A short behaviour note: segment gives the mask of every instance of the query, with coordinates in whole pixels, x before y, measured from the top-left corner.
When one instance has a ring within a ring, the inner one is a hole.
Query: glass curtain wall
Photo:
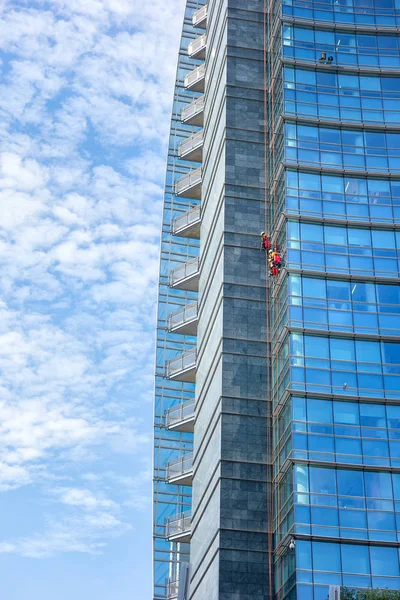
[[[184,124],[181,119],[182,110],[201,95],[184,88],[184,77],[202,63],[198,60],[188,57],[188,44],[199,37],[199,31],[192,26],[192,15],[206,3],[202,0],[188,0],[186,4],[174,95],[168,152],[165,191],[163,209],[157,331],[155,401],[154,410],[154,502],[153,516],[154,530],[154,600],[176,597],[179,563],[189,561],[189,543],[169,542],[166,536],[166,523],[168,518],[191,511],[191,490],[189,486],[166,483],[166,467],[168,462],[178,458],[192,450],[193,433],[168,430],[166,426],[166,412],[172,407],[194,400],[194,383],[170,380],[166,376],[166,364],[168,360],[196,346],[194,336],[175,334],[168,330],[168,316],[186,305],[196,301],[197,293],[169,287],[169,277],[172,270],[199,254],[199,240],[173,236],[171,232],[172,220],[195,206],[197,200],[174,196],[174,182],[199,165],[178,158],[178,144],[200,129],[192,125]]]
[[[273,419],[275,594],[279,600],[326,600],[330,585],[400,589],[400,262],[400,118],[400,37],[397,29],[400,17],[399,0],[340,0],[336,1],[270,0],[268,17],[269,195],[268,228],[273,243],[280,246],[285,268],[269,281],[271,361],[271,391]]]

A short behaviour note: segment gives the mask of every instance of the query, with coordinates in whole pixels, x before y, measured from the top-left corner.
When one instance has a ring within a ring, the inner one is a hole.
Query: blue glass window
[[[347,573],[368,574],[370,573],[370,564],[368,547],[360,546],[355,547],[354,545],[348,544],[341,544],[342,566],[343,572]]]
[[[342,281],[331,280],[327,280],[326,284],[327,286],[327,295],[328,299],[338,299],[346,301],[350,301],[350,282]]]
[[[391,364],[395,365],[400,364],[400,347],[398,344],[389,342],[382,342],[382,346],[383,362],[387,364]]]
[[[295,397],[292,399],[293,413],[293,419],[296,420],[305,421],[306,419],[306,402],[304,398],[299,398]]]
[[[338,480],[338,491],[339,495],[358,496],[364,496],[364,482],[363,473],[360,471],[355,471],[337,470]]]
[[[392,484],[391,477],[389,473],[376,472],[365,472],[365,481],[366,493],[367,497],[374,498],[392,498]]]
[[[315,542],[312,544],[313,564],[314,570],[317,570],[331,572],[341,572],[340,545],[320,542]]]
[[[308,409],[307,418],[308,421],[324,423],[332,423],[332,403],[329,401],[309,399],[307,405]]]
[[[369,529],[377,530],[390,531],[396,531],[396,526],[395,517],[394,513],[387,512],[373,511],[368,511],[368,525]]]
[[[308,467],[301,465],[295,465],[295,487],[298,492],[305,492],[305,493],[309,491],[308,478]]]
[[[394,474],[392,475],[393,483],[393,487],[394,497],[396,500],[400,500],[400,474]]]
[[[305,355],[310,357],[323,358],[329,358],[329,339],[315,336],[305,336]]]
[[[333,403],[334,409],[334,421],[339,424],[358,425],[359,423],[359,409],[358,404],[355,404],[347,402],[340,402],[336,401]]]
[[[312,569],[311,548],[311,543],[299,540],[296,543],[296,566],[300,569]]]
[[[345,339],[335,338],[331,338],[330,343],[331,356],[332,360],[343,361],[355,361],[355,354],[354,341]],[[345,368],[344,364],[341,368]],[[338,366],[336,363],[336,369]]]
[[[378,405],[360,404],[360,416],[361,424],[365,427],[386,427],[386,413],[384,405]]]
[[[310,470],[310,491],[314,493],[329,494],[336,494],[336,474],[335,470],[331,469],[313,467]]]
[[[400,429],[400,406],[393,406],[389,405],[386,407],[387,417],[387,424],[389,428],[393,428]]]
[[[399,576],[399,561],[397,548],[392,548],[378,547],[370,546],[371,566],[372,575],[391,576]]]
[[[326,284],[325,280],[319,279],[314,279],[310,281],[310,280],[304,282],[303,292],[305,296],[316,298],[324,298],[326,294],[325,289]]]
[[[398,286],[391,285],[377,284],[377,290],[378,302],[381,304],[400,304],[400,287]]]

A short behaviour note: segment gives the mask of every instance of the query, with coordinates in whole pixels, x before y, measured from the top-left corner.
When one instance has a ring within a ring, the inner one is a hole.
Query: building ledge
[[[170,517],[166,522],[166,537],[168,541],[185,542],[189,542],[191,535],[191,515],[190,511]]]
[[[177,236],[190,238],[195,239],[200,239],[201,208],[200,203],[184,213],[175,218],[172,223],[172,231],[173,235]]]
[[[365,177],[381,179],[391,179],[400,180],[400,172],[380,171],[354,170],[345,168],[325,166],[321,166],[307,165],[303,163],[281,161],[283,168],[291,170],[321,173],[345,175],[359,177]]]
[[[169,580],[167,586],[167,600],[173,600],[177,599],[178,595],[178,593],[179,581]]]
[[[199,126],[203,126],[204,120],[204,96],[201,96],[186,106],[182,109],[181,118],[182,122],[191,125]]]
[[[184,335],[197,336],[198,312],[198,304],[196,302],[184,306],[179,310],[169,315],[168,322],[168,330],[171,332],[178,333]]]
[[[198,27],[204,29],[206,29],[207,25],[208,7],[207,3],[193,14],[192,21],[193,27]]]
[[[205,64],[201,64],[201,65],[190,72],[185,76],[184,83],[185,88],[191,91],[204,92],[205,78]]]
[[[195,413],[194,411],[195,407],[195,401],[188,401],[176,406],[171,407],[166,414],[166,426],[168,430],[174,431],[189,432],[193,433],[194,429]]]
[[[357,73],[377,75],[383,75],[400,76],[400,69],[365,66],[361,66],[353,65],[355,66],[340,65],[335,63],[329,64],[322,64],[318,61],[301,60],[285,57],[281,57],[280,60],[282,64],[290,66],[310,68],[315,69],[316,67],[321,70],[329,72],[340,72]]]
[[[398,35],[400,32],[400,28],[396,27],[373,25],[361,25],[349,23],[342,23],[331,20],[326,20],[309,19],[296,16],[282,15],[279,17],[281,22],[301,25],[318,28],[320,30],[324,30],[328,31],[337,30],[344,32],[365,33],[393,35]],[[394,18],[390,14],[389,17]]]
[[[201,198],[202,171],[201,167],[199,167],[176,180],[174,188],[176,195],[189,198],[200,200]]]
[[[179,458],[168,462],[166,466],[166,481],[169,483],[179,485],[184,485],[188,486],[192,485],[193,475],[193,453],[184,453]]]
[[[375,124],[373,123],[368,123],[353,121],[346,121],[330,119],[321,119],[317,117],[301,116],[294,114],[282,113],[281,117],[284,122],[292,122],[316,125],[326,127],[343,128],[347,128],[363,130],[393,131],[400,131],[400,125],[385,125],[380,122]]]
[[[171,359],[166,364],[166,376],[168,379],[186,382],[195,382],[196,375],[197,353],[197,349],[193,347],[193,349],[186,351]]]
[[[188,47],[188,53],[189,57],[204,60],[205,58],[207,42],[207,34],[203,34],[191,42]]]
[[[392,283],[399,284],[399,277],[372,276],[368,275],[360,274],[342,273],[334,271],[317,270],[297,268],[286,265],[282,270],[282,274],[285,270],[287,274],[293,273],[303,275],[310,277],[319,277],[333,279],[331,278],[348,280],[358,282]]]
[[[171,288],[191,291],[198,291],[199,277],[199,257],[196,257],[172,270],[169,277],[169,284]]]
[[[368,228],[366,229],[375,228],[393,230],[400,229],[400,223],[395,223],[392,221],[375,221],[364,219],[363,221],[356,218],[350,219],[346,216],[342,219],[340,218],[320,216],[315,214],[315,213],[311,215],[305,214],[305,211],[296,211],[292,209],[286,209],[281,215],[277,222],[276,228],[279,230],[283,225],[283,220],[300,221],[322,223],[336,225],[353,227]]]
[[[200,130],[181,142],[178,147],[178,157],[185,160],[197,162],[202,162],[203,154],[203,130]]]

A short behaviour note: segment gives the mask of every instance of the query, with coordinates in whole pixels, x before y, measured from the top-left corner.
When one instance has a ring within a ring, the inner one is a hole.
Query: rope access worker
[[[270,248],[270,242],[265,232],[261,232],[261,249],[265,251],[268,251]]]
[[[269,255],[269,262],[270,276],[277,276],[281,267],[282,261],[281,256],[277,248],[275,247],[276,248],[270,250]]]

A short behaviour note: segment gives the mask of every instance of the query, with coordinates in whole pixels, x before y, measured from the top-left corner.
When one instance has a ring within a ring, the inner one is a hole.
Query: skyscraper
[[[395,0],[339,0],[322,2],[299,0],[213,0],[187,3],[178,69],[168,160],[161,254],[155,417],[155,600],[180,597],[192,600],[326,600],[330,585],[400,589],[400,288],[399,284],[400,212],[400,8]],[[263,230],[266,234],[264,250],[260,244]]]

